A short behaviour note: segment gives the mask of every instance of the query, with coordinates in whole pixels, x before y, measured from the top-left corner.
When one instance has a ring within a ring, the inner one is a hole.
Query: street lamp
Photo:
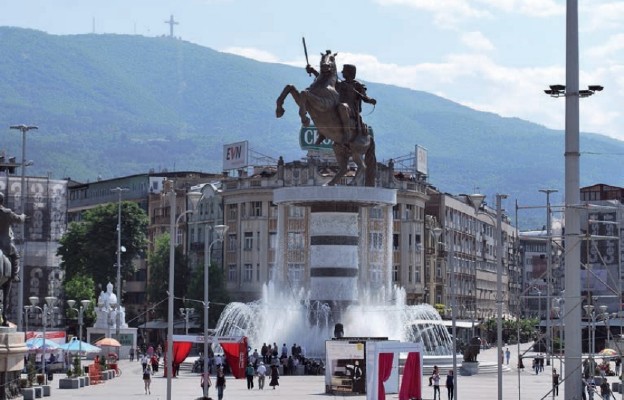
[[[116,188],[111,189],[111,192],[118,192],[118,211],[117,234],[117,249],[116,253],[117,259],[116,263],[117,265],[117,274],[116,279],[117,297],[118,305],[121,311],[121,273],[120,274],[121,266],[121,253],[125,251],[125,247],[121,246],[121,206],[122,192],[130,190],[127,188],[116,187]],[[121,322],[120,320],[121,312],[119,312],[116,315],[116,334],[117,340],[120,340],[120,326]],[[117,349],[117,359],[120,360],[120,346]]]
[[[557,305],[553,307],[555,314],[559,320],[559,359],[560,363],[559,367],[561,373],[562,367],[563,359],[562,361],[563,338],[563,318],[562,320],[563,312],[563,307],[564,303],[563,298],[556,298],[555,301]]]
[[[175,242],[177,227],[182,217],[193,212],[195,206],[201,195],[199,192],[191,192],[187,193],[187,197],[191,206],[190,208],[182,213],[176,218],[176,193],[173,181],[165,181],[165,193],[168,198],[170,209],[170,238],[169,271],[168,298],[168,318],[167,341],[167,362],[166,366],[167,370],[167,400],[172,400],[173,352],[173,337],[174,303],[174,279],[175,257]]]
[[[441,234],[443,233],[443,229],[437,225],[435,228],[429,230],[430,235],[434,238],[434,258],[433,269],[429,271],[430,288],[425,288],[424,293],[424,297],[426,298],[429,292],[433,297],[435,294],[435,272],[437,265],[438,260],[437,259],[439,246],[443,244],[440,240]],[[425,302],[431,304],[435,301],[430,301],[427,298]],[[435,221],[435,217],[431,219]]]
[[[558,192],[556,189],[539,189],[539,192],[546,194],[546,224],[547,246],[547,270],[546,274],[547,278],[547,287],[546,310],[550,310],[552,308],[551,299],[552,291],[551,287],[552,279],[552,238],[550,194]],[[546,323],[546,330],[547,334],[546,339],[547,355],[546,353],[547,365],[551,364],[550,353],[552,350],[552,335],[551,316],[549,311],[548,313]]]
[[[207,245],[207,251],[205,252],[204,265],[204,341],[203,358],[204,356],[203,372],[205,375],[208,371],[208,353],[209,341],[208,336],[209,332],[208,328],[209,320],[209,270],[211,259],[212,246],[219,242],[223,242],[227,231],[229,227],[226,225],[216,225],[211,228],[215,235],[214,240],[208,244],[208,235],[206,230],[205,241],[205,245]],[[204,379],[204,383],[203,392],[204,398],[208,398],[208,379]]]
[[[503,301],[502,286],[502,276],[503,272],[502,263],[502,255],[503,251],[502,240],[502,200],[507,198],[507,194],[496,194],[496,235],[495,239],[496,245],[497,277],[497,290],[496,294],[497,314],[497,364],[498,368],[497,375],[498,380],[497,384],[498,394],[498,400],[502,400],[503,396],[502,369],[502,361],[501,357],[502,351],[502,305]],[[485,212],[479,210],[486,196],[481,194],[468,195],[477,215],[482,214],[487,216],[492,219],[491,215]]]
[[[36,296],[30,296],[29,300],[31,304],[30,309],[31,311],[38,310],[42,315],[43,348],[44,352],[42,356],[42,373],[44,377],[44,384],[48,385],[47,384],[46,363],[45,355],[46,347],[46,332],[47,320],[48,316],[52,316],[54,311],[54,305],[58,299],[56,297],[50,296],[45,297],[45,302],[42,308],[36,305],[39,303],[39,298]]]
[[[590,319],[591,323],[590,338],[590,356],[592,360],[595,353],[595,339],[596,321],[597,317],[606,315],[607,305],[601,305],[597,307],[600,312],[598,312],[593,304],[587,304],[583,306],[584,311],[585,309],[586,314]]]
[[[81,300],[81,305],[78,309],[74,307],[77,301],[69,299],[71,300],[67,300],[68,308],[70,310],[75,310],[78,314],[79,331],[78,334],[79,344],[79,348],[78,357],[80,357],[82,350],[82,338],[83,316],[84,312],[92,301],[88,300]],[[80,363],[80,368],[79,370],[82,375],[82,366]],[[81,358],[79,358],[80,362],[81,364]]]
[[[38,126],[31,126],[23,124],[18,125],[13,125],[9,128],[21,131],[22,135],[22,151],[21,184],[21,212],[25,215],[26,207],[25,207],[27,192],[25,182],[25,169],[27,165],[26,158],[26,133],[31,130],[37,130]],[[22,323],[23,317],[22,313],[24,304],[23,305],[24,288],[23,284],[24,278],[24,268],[20,268],[19,274],[18,291],[17,316],[18,325],[17,330],[22,331]],[[25,226],[22,226],[21,231],[21,252],[20,256],[22,265],[25,265],[25,248],[24,244],[25,238]]]
[[[194,309],[192,308],[188,308],[183,307],[179,308],[180,315],[184,317],[185,319],[185,334],[188,335],[188,328],[189,318],[193,313],[194,315]]]

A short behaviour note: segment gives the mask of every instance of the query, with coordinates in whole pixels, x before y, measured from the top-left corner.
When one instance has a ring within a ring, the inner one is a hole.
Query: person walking
[[[437,400],[435,399],[441,400],[440,389],[440,377],[439,370],[437,366],[434,366],[433,372],[431,378],[431,379],[433,386],[433,392],[434,396],[433,400]],[[436,394],[437,392],[437,396],[436,398]]]
[[[507,365],[509,365],[510,360],[510,356],[511,354],[509,348],[506,348],[505,354],[506,364]]]
[[[143,371],[143,373],[142,378],[144,382],[144,386],[145,394],[151,394],[151,377],[153,373],[151,366],[147,364]]]
[[[267,371],[263,361],[260,361],[259,365],[256,371],[256,373],[258,377],[258,384],[259,390],[263,390],[265,382],[266,373]]]
[[[553,368],[552,373],[553,396],[558,396],[559,380],[560,376],[557,372],[557,370]]]
[[[129,358],[132,363],[134,360],[135,350],[133,346],[131,346],[129,352]]]
[[[448,394],[448,400],[454,400],[454,380],[453,369],[449,370],[446,379],[446,386]]]
[[[223,398],[223,394],[224,390],[226,387],[226,381],[224,373],[223,368],[219,368],[217,371],[216,387],[217,391],[218,400],[222,400]]]
[[[254,385],[253,383],[255,372],[253,365],[249,363],[245,370],[245,373],[247,381],[247,389],[249,390],[253,389]]]
[[[602,382],[600,385],[601,395],[603,400],[609,400],[611,395],[611,392],[609,384],[606,378],[602,378]]]
[[[200,386],[202,389],[202,394],[206,393],[203,397],[204,399],[208,399],[209,397],[208,395],[209,389],[211,385],[210,373],[206,371],[204,371],[201,376],[201,379]],[[204,389],[204,385],[206,385],[205,392]]]
[[[279,386],[279,373],[277,365],[272,365],[271,368],[271,379],[269,385],[273,387],[274,390],[276,386]]]

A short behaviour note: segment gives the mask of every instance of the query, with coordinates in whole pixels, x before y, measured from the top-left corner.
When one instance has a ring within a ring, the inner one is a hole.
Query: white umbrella
[[[45,342],[43,338],[32,338],[26,341],[26,345],[29,351],[38,352],[45,352],[47,353],[55,351],[59,349],[59,345],[55,342],[50,340],[45,340]]]

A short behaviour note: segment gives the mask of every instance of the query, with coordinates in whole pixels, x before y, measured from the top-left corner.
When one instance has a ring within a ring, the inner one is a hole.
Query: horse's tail
[[[366,169],[365,182],[365,186],[371,187],[375,186],[376,175],[377,171],[377,162],[375,152],[375,144],[374,137],[370,135],[370,144],[365,154],[365,163]]]

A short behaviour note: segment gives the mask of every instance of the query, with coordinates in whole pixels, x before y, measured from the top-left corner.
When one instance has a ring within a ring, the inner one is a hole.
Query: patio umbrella
[[[74,337],[71,341],[59,346],[60,350],[68,351],[72,353],[76,353],[81,352],[87,354],[93,353],[97,353],[101,352],[101,348],[80,340]]]
[[[99,340],[95,343],[98,346],[121,347],[121,345],[116,339],[112,338],[104,338]]]
[[[59,349],[59,345],[55,342],[50,340],[45,340],[45,347],[43,338],[32,338],[26,341],[26,345],[29,351],[36,352],[52,352]]]
[[[608,357],[618,356],[618,352],[616,350],[609,348],[605,348],[598,353],[598,355]]]

